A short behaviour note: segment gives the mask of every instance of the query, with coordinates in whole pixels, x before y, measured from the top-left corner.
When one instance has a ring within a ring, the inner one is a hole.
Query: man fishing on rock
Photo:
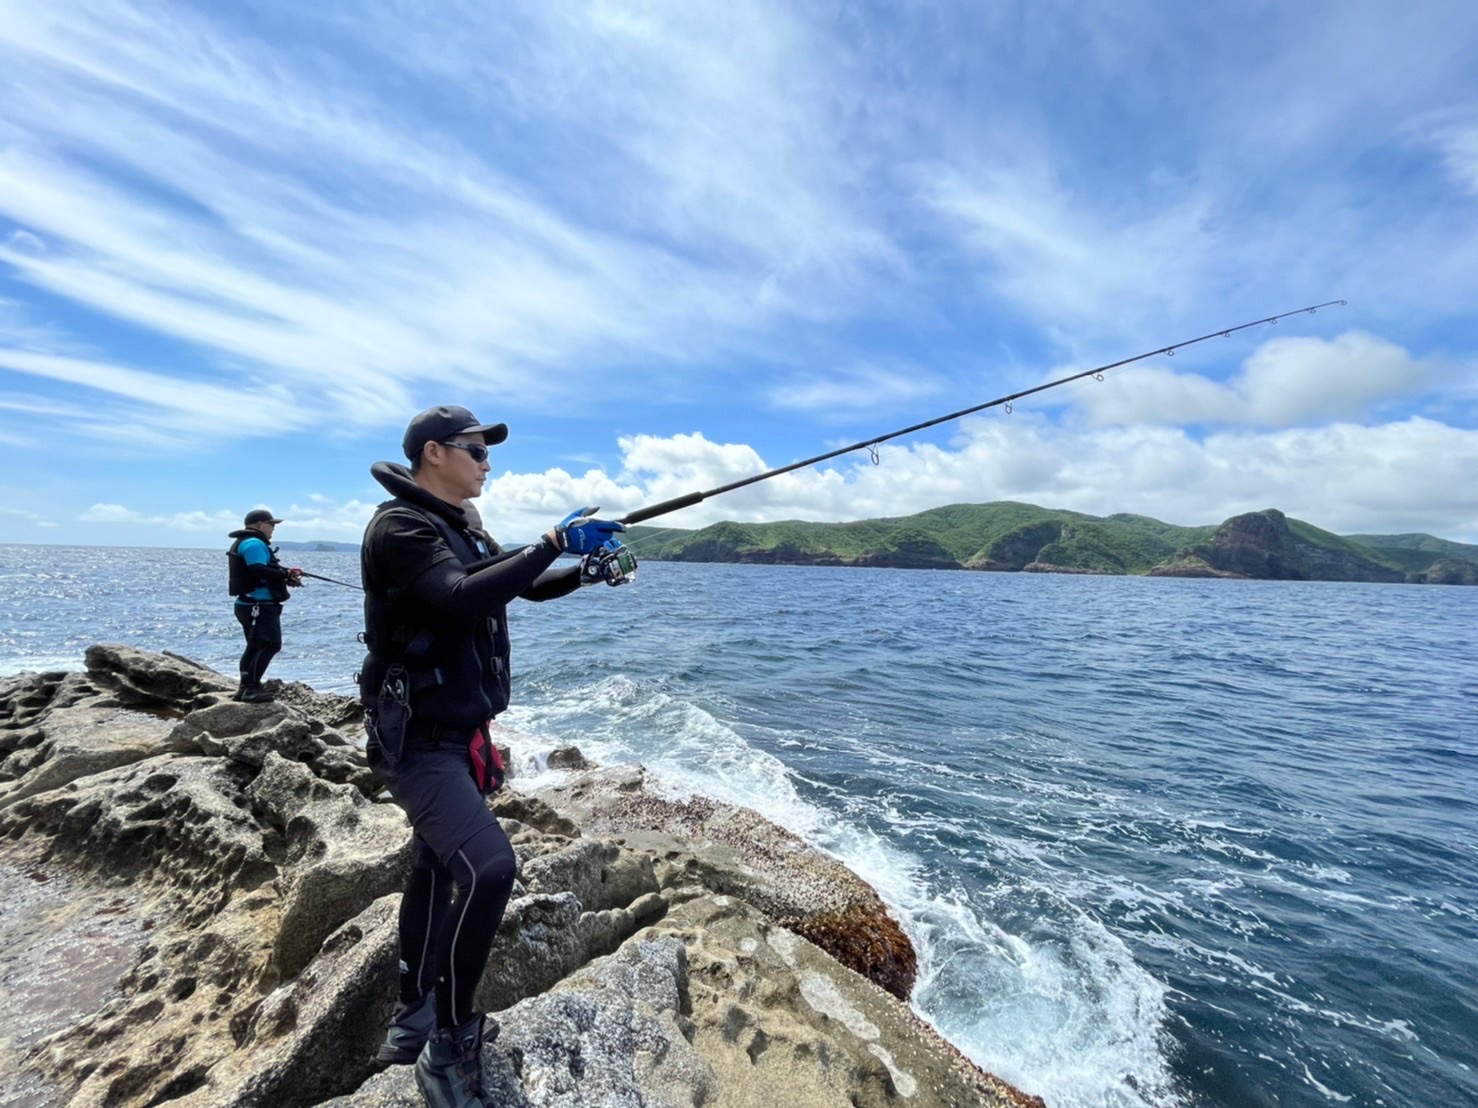
[[[296,567],[283,567],[270,543],[276,525],[283,522],[266,509],[255,509],[246,513],[243,529],[229,533],[234,542],[228,551],[229,593],[236,598],[234,611],[245,638],[245,648],[239,662],[239,686],[231,699],[252,703],[272,700],[272,695],[262,687],[266,669],[282,646],[281,623],[282,604],[289,598],[289,589],[302,584],[302,571]]]
[[[532,545],[505,551],[467,515],[463,503],[480,495],[489,467],[489,449],[507,439],[507,425],[482,423],[462,406],[436,406],[420,413],[410,422],[401,444],[411,467],[380,461],[370,471],[393,497],[379,506],[364,535],[361,556],[367,654],[359,679],[367,717],[368,760],[413,824],[413,862],[399,914],[399,1000],[378,1057],[387,1063],[415,1064],[416,1082],[432,1108],[478,1108],[487,1104],[481,1062],[482,1045],[496,1035],[498,1027],[471,1005],[513,885],[516,863],[510,843],[484,800],[503,783],[504,768],[488,726],[510,703],[508,604],[516,598],[540,601],[562,597],[587,584],[624,584],[635,573],[636,560],[615,537],[625,525],[595,518],[596,508],[574,511]],[[563,552],[581,555],[578,565],[552,568]]]

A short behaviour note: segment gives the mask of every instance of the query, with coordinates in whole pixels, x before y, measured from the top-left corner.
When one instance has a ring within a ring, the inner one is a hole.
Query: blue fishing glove
[[[612,539],[615,534],[626,530],[625,525],[615,521],[600,520],[593,518],[599,507],[589,507],[572,512],[554,528],[562,552],[584,555],[595,551]]]
[[[634,581],[638,562],[629,549],[615,539],[610,539],[598,549],[583,557],[581,563],[581,585],[593,585],[603,582],[612,586]]]

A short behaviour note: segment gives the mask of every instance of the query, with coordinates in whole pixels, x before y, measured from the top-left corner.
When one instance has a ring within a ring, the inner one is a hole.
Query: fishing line
[[[643,545],[665,537],[669,535],[683,532],[685,529],[677,527],[670,527],[661,529],[655,529],[649,534],[634,538],[627,539],[623,538],[622,544],[630,548],[635,549]]]
[[[859,450],[868,450],[875,465],[881,461],[876,447],[884,442],[997,406],[1005,406],[1009,413],[1013,401],[1090,376],[1102,381],[1105,372],[1161,354],[1173,356],[1177,350],[1217,337],[1228,337],[1236,332],[1265,324],[1276,324],[1278,320],[1302,313],[1314,314],[1321,308],[1346,305],[1346,301],[1341,299],[1283,312],[1272,316],[1215,331],[1064,377],[871,438],[705,491],[697,491],[636,510],[621,517],[619,521],[629,525],[700,503],[704,500]]]

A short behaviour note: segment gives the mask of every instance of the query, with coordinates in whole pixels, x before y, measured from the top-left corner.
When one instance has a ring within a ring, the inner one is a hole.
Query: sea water
[[[1059,1108],[1266,1105],[1449,1106],[1478,1104],[1478,588],[643,563],[636,585],[513,607],[515,705],[502,719],[533,751],[571,742],[600,762],[642,761],[676,789],[749,805],[838,857],[877,887],[912,938],[921,960],[913,1007],[979,1064]],[[240,647],[220,552],[0,546],[0,673],[79,666],[87,644],[112,640],[185,654],[232,674]],[[360,593],[316,580],[295,594],[283,617],[286,646],[269,675],[346,693],[359,659]],[[287,558],[314,572],[357,583],[356,554],[294,552]]]

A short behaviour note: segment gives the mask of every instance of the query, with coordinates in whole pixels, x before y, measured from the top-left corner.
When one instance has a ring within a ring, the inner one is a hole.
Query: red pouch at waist
[[[500,752],[492,740],[488,729],[485,725],[476,729],[467,746],[471,774],[480,792],[484,795],[491,794],[501,787],[505,778],[505,769]]]

